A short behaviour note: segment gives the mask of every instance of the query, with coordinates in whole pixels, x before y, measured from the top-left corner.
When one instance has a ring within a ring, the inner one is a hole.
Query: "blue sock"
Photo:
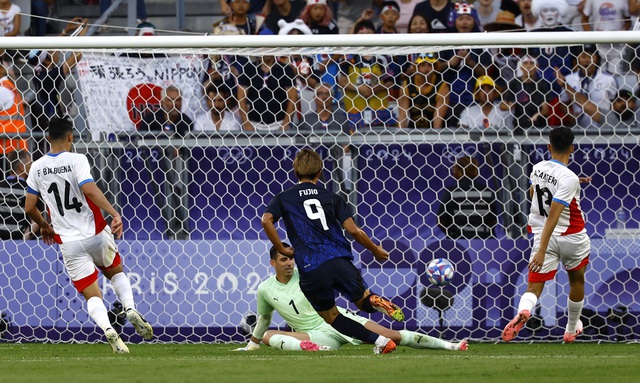
[[[334,319],[332,325],[338,332],[351,337],[360,340],[365,343],[374,344],[377,339],[379,335],[365,328],[364,326],[357,322],[340,314]]]

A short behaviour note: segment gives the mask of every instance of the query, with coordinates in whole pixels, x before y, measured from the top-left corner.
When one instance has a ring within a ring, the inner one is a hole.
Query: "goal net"
[[[320,36],[246,37],[242,36],[90,38],[3,39],[4,48],[20,49],[5,66],[23,104],[26,129],[20,136],[4,133],[4,164],[7,174],[26,160],[9,152],[23,140],[34,160],[48,151],[44,133],[48,119],[55,115],[70,115],[78,132],[74,150],[88,155],[96,182],[123,216],[126,231],[118,246],[131,281],[138,309],[155,328],[158,342],[244,341],[255,317],[257,284],[273,273],[268,256],[269,244],[259,220],[272,196],[296,183],[291,167],[295,154],[303,147],[315,148],[326,162],[321,183],[347,200],[357,223],[390,253],[390,260],[380,264],[361,246],[354,246],[355,261],[369,286],[403,308],[407,321],[395,324],[376,312],[370,319],[395,329],[413,329],[450,339],[497,340],[504,325],[515,315],[519,296],[526,290],[528,260],[533,240],[526,230],[529,206],[528,179],[533,164],[548,158],[547,135],[552,127],[571,126],[577,138],[569,168],[582,177],[592,177],[591,183],[583,185],[581,205],[592,242],[583,315],[586,339],[618,341],[637,337],[640,308],[639,227],[640,158],[637,89],[640,62],[636,56],[637,33],[508,33],[457,35],[340,35],[328,41]],[[57,246],[48,246],[26,231],[9,197],[16,189],[3,185],[1,260],[0,338],[9,341],[96,341],[103,335],[87,315],[84,300],[69,281]],[[566,304],[569,287],[566,271],[562,270],[548,283],[521,339],[561,340],[567,318]],[[126,341],[141,341],[125,320],[109,281],[101,276],[99,281],[114,324]],[[429,283],[426,266],[433,258],[447,258],[456,268],[452,282],[442,288]],[[285,323],[276,314],[272,327],[285,328]],[[612,48],[619,52],[618,60],[610,61]],[[338,304],[356,308],[338,296]]]

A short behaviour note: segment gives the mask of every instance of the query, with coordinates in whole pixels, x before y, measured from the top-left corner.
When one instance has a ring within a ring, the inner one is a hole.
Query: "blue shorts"
[[[316,311],[325,311],[331,309],[335,304],[335,291],[337,290],[351,302],[357,301],[363,297],[365,291],[368,287],[361,275],[360,270],[355,267],[350,259],[342,257],[332,259],[322,264],[317,268],[305,273],[300,273],[300,287],[305,296],[310,302]]]

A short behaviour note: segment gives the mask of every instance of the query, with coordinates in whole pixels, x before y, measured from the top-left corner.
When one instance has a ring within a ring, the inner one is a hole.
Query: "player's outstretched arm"
[[[252,334],[251,338],[245,347],[235,349],[235,351],[253,351],[259,349],[260,345],[265,333],[268,329],[270,325],[272,318],[272,313],[267,315],[259,315],[257,319],[256,325]]]
[[[45,219],[38,208],[38,203],[39,197],[36,195],[31,193],[27,193],[25,204],[25,211],[27,214],[36,224],[40,226],[40,232],[45,243],[50,245],[55,243],[54,238],[55,233],[53,229]]]
[[[113,217],[111,225],[112,233],[118,240],[121,236],[123,231],[123,223],[120,215],[113,207],[106,198],[102,192],[97,186],[95,182],[88,182],[83,184],[81,188],[84,194],[99,207]]]
[[[289,247],[285,248],[275,227],[273,215],[270,213],[264,213],[261,222],[267,236],[276,249],[279,253],[289,257],[293,257],[294,253],[293,247]]]
[[[372,252],[375,258],[381,261],[389,259],[388,258],[390,254],[379,245],[376,245],[370,238],[362,229],[357,226],[351,217],[344,221],[343,226],[348,233],[359,243]]]

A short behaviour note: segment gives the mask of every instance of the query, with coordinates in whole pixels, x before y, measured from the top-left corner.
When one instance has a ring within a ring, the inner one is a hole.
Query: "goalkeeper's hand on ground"
[[[233,351],[251,351],[258,350],[260,346],[259,343],[256,343],[250,340],[246,346],[244,347],[238,348]]]

